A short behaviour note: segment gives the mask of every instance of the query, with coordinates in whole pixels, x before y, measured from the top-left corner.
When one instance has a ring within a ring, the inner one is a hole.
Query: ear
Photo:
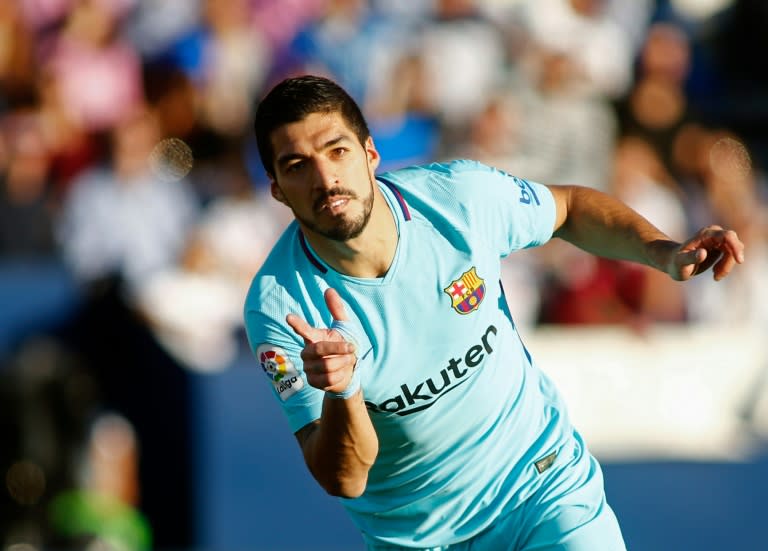
[[[288,204],[282,191],[274,178],[270,177],[270,189],[272,197],[281,203],[287,206]]]
[[[379,153],[376,148],[372,138],[370,135],[366,140],[364,148],[365,148],[370,172],[374,174],[380,163],[381,158]]]

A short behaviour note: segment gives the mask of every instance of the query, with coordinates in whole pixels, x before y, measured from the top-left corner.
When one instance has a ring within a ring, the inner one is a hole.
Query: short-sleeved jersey
[[[313,251],[295,222],[287,228],[254,280],[244,308],[248,339],[294,432],[320,417],[324,393],[308,385],[300,358],[303,342],[284,321],[287,313],[296,313],[314,327],[329,327],[332,322],[322,294],[330,285],[340,293],[353,324],[357,326],[358,362],[365,402],[379,439],[379,451],[362,497],[341,500],[368,542],[413,547],[431,547],[466,540],[491,525],[502,509],[516,506],[542,485],[536,463],[561,447],[573,434],[562,401],[548,379],[534,364],[513,323],[500,282],[500,260],[513,251],[542,244],[551,238],[556,210],[551,192],[544,186],[515,177],[471,160],[393,170],[376,178],[396,220],[399,236],[395,257],[385,277],[370,279],[350,277],[334,271]]]

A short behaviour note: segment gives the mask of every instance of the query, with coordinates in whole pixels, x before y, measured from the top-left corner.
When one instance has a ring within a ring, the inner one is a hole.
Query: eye
[[[286,172],[289,173],[293,173],[297,172],[302,169],[305,164],[304,161],[299,160],[290,164],[286,167]]]
[[[340,158],[344,156],[348,151],[348,149],[344,147],[337,147],[332,150],[332,155],[336,158]]]

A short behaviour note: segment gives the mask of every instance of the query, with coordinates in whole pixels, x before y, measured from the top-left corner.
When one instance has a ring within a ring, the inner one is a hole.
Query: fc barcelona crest
[[[474,267],[462,274],[459,279],[455,280],[447,287],[443,291],[451,297],[452,302],[452,306],[459,314],[468,314],[477,309],[482,301],[485,295],[486,288],[484,280],[477,275],[476,268]]]

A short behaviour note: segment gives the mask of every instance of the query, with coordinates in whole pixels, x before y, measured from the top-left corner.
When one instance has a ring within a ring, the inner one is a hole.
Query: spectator
[[[187,235],[197,216],[196,198],[185,180],[174,182],[165,181],[151,171],[148,162],[150,154],[162,137],[156,115],[151,111],[144,111],[117,126],[112,133],[112,155],[107,166],[94,167],[78,177],[64,203],[62,215],[57,225],[58,238],[66,258],[75,273],[86,283],[117,275],[124,280],[129,295],[135,292],[156,272],[173,265],[178,259],[186,243]]]
[[[409,163],[427,162],[436,153],[440,140],[440,122],[437,114],[427,98],[426,78],[423,60],[417,53],[407,53],[397,62],[391,74],[386,75],[369,100],[368,109],[372,134],[380,151],[388,157],[381,168],[404,166]]]
[[[369,0],[327,0],[319,16],[309,22],[299,31],[290,45],[287,64],[282,69],[281,73],[300,73],[307,72],[332,75],[347,86],[353,96],[364,106],[378,85],[384,84],[381,74],[389,74],[400,54],[402,46],[408,46],[407,29],[400,28],[392,21],[370,7]]]
[[[34,37],[25,24],[22,11],[20,5],[15,2],[3,2],[0,6],[0,110],[9,105],[15,105],[32,97],[34,88],[34,70],[33,57]]]
[[[617,22],[608,15],[607,0],[524,0],[520,7],[520,16],[523,26],[527,31],[533,47],[564,56],[567,60],[573,75],[577,78],[583,93],[614,99],[622,96],[631,85],[633,54],[633,48],[628,36]]]
[[[691,112],[685,86],[690,69],[691,54],[689,37],[678,27],[667,23],[656,23],[650,28],[640,53],[636,81],[627,95],[618,103],[618,114],[623,133],[637,135],[648,141],[654,148],[664,163],[667,170],[674,174],[674,166],[671,158],[673,144],[677,134],[683,126],[696,120],[696,116]]]
[[[27,258],[40,258],[54,255],[56,250],[52,229],[55,212],[48,179],[49,159],[39,120],[34,111],[18,110],[0,119],[0,254],[4,256]]]
[[[48,75],[53,78],[64,108],[70,117],[89,131],[105,131],[133,115],[140,107],[142,100],[141,61],[135,49],[119,35],[121,19],[131,7],[131,0],[78,0],[68,14],[62,29],[41,52],[43,64]]]
[[[195,81],[198,87],[202,122],[216,133],[226,137],[240,137],[247,131],[251,105],[258,91],[264,83],[270,70],[272,53],[268,43],[258,27],[253,24],[250,19],[247,0],[205,0],[204,4],[201,52],[199,80]]]
[[[418,30],[420,54],[424,64],[425,97],[443,123],[443,148],[448,151],[462,138],[473,117],[480,113],[489,97],[504,80],[506,68],[506,56],[504,38],[500,30],[480,10],[476,0],[438,0],[432,17],[424,22]]]
[[[229,192],[210,201],[196,226],[190,229],[188,243],[179,262],[155,274],[142,288],[136,303],[157,339],[174,359],[187,368],[202,372],[220,371],[227,368],[238,354],[242,304],[253,274],[263,261],[271,246],[287,223],[287,209],[275,208],[265,190],[255,191],[237,163],[217,159],[217,178],[228,181]]]

